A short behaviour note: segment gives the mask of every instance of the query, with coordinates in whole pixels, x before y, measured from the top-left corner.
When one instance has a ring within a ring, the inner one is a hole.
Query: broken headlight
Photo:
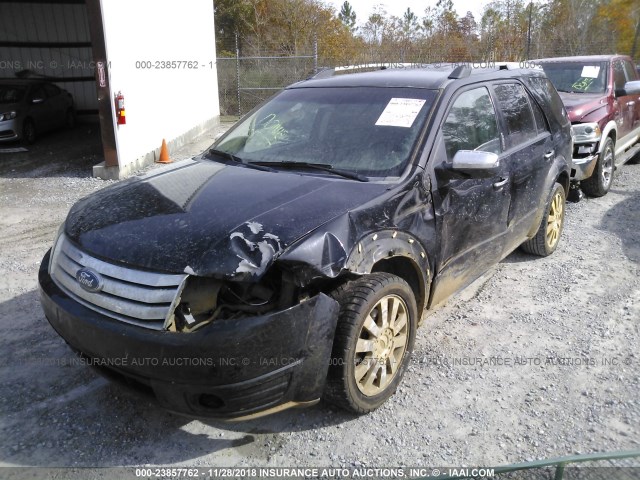
[[[231,319],[262,314],[274,309],[279,305],[280,295],[275,294],[278,290],[278,282],[271,277],[267,276],[259,283],[225,281],[198,277],[190,277],[182,292],[179,302],[175,309],[173,319],[167,328],[171,331],[190,332],[218,319]]]

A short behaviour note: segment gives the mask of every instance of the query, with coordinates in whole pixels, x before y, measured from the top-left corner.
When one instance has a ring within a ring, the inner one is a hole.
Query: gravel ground
[[[429,314],[417,337],[414,357],[400,389],[383,408],[359,418],[323,405],[304,410],[293,410],[243,423],[195,420],[173,415],[96,375],[90,368],[78,364],[73,354],[47,323],[39,305],[36,280],[39,263],[73,202],[111,183],[85,177],[94,158],[88,154],[85,163],[68,167],[61,156],[51,153],[46,166],[37,166],[34,154],[26,160],[0,153],[0,326],[3,332],[0,342],[0,466],[69,466],[74,467],[136,465],[226,466],[368,466],[499,465],[570,454],[640,449],[640,355],[637,348],[640,343],[640,242],[640,165],[626,165],[619,170],[612,190],[606,197],[568,205],[564,234],[556,254],[542,260],[516,251],[464,292]],[[173,156],[184,159],[211,143],[212,133]]]

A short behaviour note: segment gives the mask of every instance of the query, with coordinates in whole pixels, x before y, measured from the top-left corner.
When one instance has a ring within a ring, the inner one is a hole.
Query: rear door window
[[[494,90],[497,98],[498,104],[503,116],[507,130],[507,145],[511,148],[531,140],[536,137],[538,133],[532,109],[529,102],[528,97],[522,85],[513,83],[515,84],[500,84],[495,86]]]

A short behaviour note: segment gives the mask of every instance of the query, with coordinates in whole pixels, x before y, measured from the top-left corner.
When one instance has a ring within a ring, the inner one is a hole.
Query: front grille
[[[184,285],[187,275],[158,273],[132,269],[109,263],[87,255],[72,244],[65,235],[61,235],[55,247],[51,261],[50,274],[55,283],[70,296],[83,305],[105,315],[121,321],[156,330],[162,330],[173,312],[174,305]],[[102,289],[98,292],[91,292],[82,287],[76,278],[78,271],[86,268],[98,273],[102,278]]]

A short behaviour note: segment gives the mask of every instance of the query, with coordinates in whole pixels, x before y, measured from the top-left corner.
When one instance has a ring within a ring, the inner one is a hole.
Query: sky
[[[408,7],[421,19],[424,15],[424,10],[429,6],[435,6],[438,0],[425,0],[421,1],[415,0],[349,0],[357,16],[357,24],[363,24],[372,12],[374,6],[381,4],[389,14],[401,17]],[[455,10],[459,16],[464,16],[468,10],[474,14],[475,19],[479,22],[484,8],[491,0],[453,0]],[[339,12],[344,0],[325,0],[325,2],[335,7],[336,11]]]

